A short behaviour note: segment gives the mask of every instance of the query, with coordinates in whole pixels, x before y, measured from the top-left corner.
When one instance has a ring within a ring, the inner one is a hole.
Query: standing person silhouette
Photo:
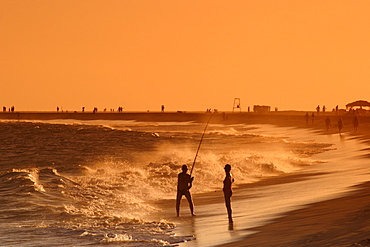
[[[329,131],[329,129],[331,126],[331,121],[329,117],[328,116],[325,120],[326,128],[327,131]]]
[[[356,132],[358,128],[359,122],[359,121],[357,116],[354,116],[353,123],[354,131]]]
[[[343,122],[342,118],[339,118],[338,123],[338,130],[340,135],[341,135],[341,131],[343,127]]]
[[[194,209],[191,195],[189,190],[192,186],[192,183],[194,178],[187,174],[188,169],[186,165],[182,165],[182,172],[178,174],[177,196],[176,199],[176,207],[177,217],[179,217],[180,208],[180,204],[183,194],[186,198],[189,204],[191,215],[194,216]]]
[[[313,112],[311,115],[312,124],[314,124],[315,116],[315,114]]]
[[[308,113],[305,114],[306,125],[308,125],[309,117]]]
[[[225,203],[227,210],[228,215],[229,223],[232,223],[233,222],[232,217],[231,200],[232,192],[232,184],[234,181],[234,180],[231,175],[230,170],[231,172],[231,166],[228,164],[226,164],[224,168],[225,172],[225,178],[223,182],[223,191],[224,193]]]

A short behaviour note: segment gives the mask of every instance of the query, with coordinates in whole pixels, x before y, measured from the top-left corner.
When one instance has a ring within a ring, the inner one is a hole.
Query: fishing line
[[[209,123],[214,113],[214,111],[210,117],[207,122],[201,138],[198,147],[194,160],[192,166],[190,173],[190,177],[191,176],[194,168],[197,157],[202,143],[203,139],[204,136]]]

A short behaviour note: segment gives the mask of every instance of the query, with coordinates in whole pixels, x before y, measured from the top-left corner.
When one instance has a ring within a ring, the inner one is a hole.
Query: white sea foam
[[[159,210],[151,202],[163,199],[174,199],[176,195],[177,176],[184,164],[192,167],[195,156],[205,125],[197,123],[141,123],[126,121],[117,122],[111,121],[83,122],[41,121],[36,123],[28,122],[11,122],[2,123],[4,152],[0,158],[1,165],[0,182],[2,196],[8,200],[0,212],[11,220],[3,225],[11,226],[17,224],[25,228],[33,226],[44,231],[51,238],[63,235],[70,247],[80,240],[87,245],[99,245],[103,243],[124,241],[154,246],[160,246],[185,241],[189,237],[181,236],[174,236],[171,232],[175,225],[170,222],[148,222],[147,217]],[[271,135],[255,126],[237,125],[228,126],[218,125],[209,125],[205,134],[192,174],[195,178],[192,193],[196,194],[217,190],[221,190],[225,164],[231,164],[236,186],[257,181],[262,178],[289,173],[319,164],[322,160],[312,159],[312,155],[321,153],[331,148],[329,144],[318,143],[314,141],[292,141],[285,135]]]

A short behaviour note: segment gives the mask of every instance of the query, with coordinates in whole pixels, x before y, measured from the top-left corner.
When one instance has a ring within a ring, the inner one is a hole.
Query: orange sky
[[[93,0],[80,1],[76,0],[30,1],[0,0],[0,106],[15,106],[17,110],[53,110],[58,106],[66,110],[80,110],[82,106],[91,109],[95,106],[101,109],[123,107],[127,110],[158,111],[163,103],[167,110],[204,110],[209,107],[221,110],[232,110],[234,98],[241,98],[242,111],[255,104],[264,104],[284,110],[314,110],[318,104],[326,105],[330,110],[338,104],[343,109],[347,103],[360,99],[370,100],[370,0],[350,1],[330,0],[326,1],[268,0],[230,0],[226,1],[208,0],[195,1],[189,0],[148,1],[142,0],[97,1]]]

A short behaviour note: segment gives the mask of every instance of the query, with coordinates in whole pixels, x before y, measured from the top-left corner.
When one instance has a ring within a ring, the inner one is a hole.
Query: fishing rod
[[[214,113],[215,112],[213,112],[207,122],[201,138],[198,147],[194,160],[192,166],[190,173],[190,177],[191,176],[195,165],[196,160],[198,156],[199,151],[202,143],[203,139],[204,136],[209,123]]]

